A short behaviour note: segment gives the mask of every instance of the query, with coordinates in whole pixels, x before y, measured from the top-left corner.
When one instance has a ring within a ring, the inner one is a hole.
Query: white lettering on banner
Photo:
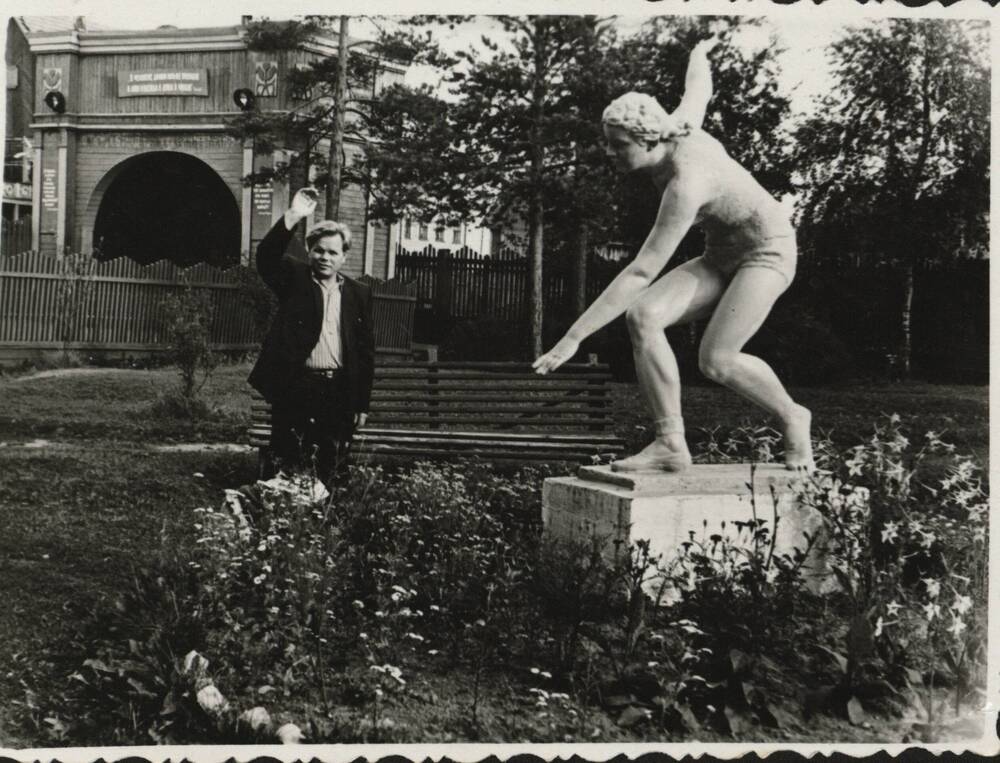
[[[185,95],[208,96],[207,79],[207,69],[196,69],[194,70],[157,70],[125,71],[119,72],[118,79],[119,84],[118,93],[119,97],[158,95]]]

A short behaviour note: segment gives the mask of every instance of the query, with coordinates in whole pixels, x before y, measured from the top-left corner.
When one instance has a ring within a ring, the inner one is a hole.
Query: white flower
[[[937,598],[940,592],[940,582],[931,578],[925,578],[922,580],[927,588],[927,593],[930,598]]]
[[[277,729],[276,734],[282,744],[296,744],[300,743],[303,737],[303,733],[299,727],[293,723],[286,723]]]
[[[887,614],[891,617],[896,615],[901,608],[902,605],[895,601],[893,601],[886,605]]]
[[[926,617],[928,621],[932,621],[934,617],[940,614],[940,606],[935,603],[927,603],[923,608]]]
[[[207,671],[210,662],[193,649],[184,657],[182,674],[199,674]]]
[[[267,710],[264,707],[258,706],[245,711],[240,715],[240,719],[252,729],[256,731],[268,728],[271,724],[271,719]]]
[[[352,600],[352,606],[359,611],[364,609],[364,604],[362,601],[358,600],[354,600],[353,602]]]
[[[874,637],[879,638],[882,633],[884,628],[888,623],[885,622],[881,616],[877,620],[874,633]]]
[[[958,614],[964,614],[972,607],[973,603],[971,597],[964,595],[957,595],[952,607]]]
[[[966,629],[966,626],[962,620],[955,618],[950,626],[947,630],[953,634],[954,638],[958,639],[963,631]]]
[[[921,542],[921,546],[925,548],[930,549],[935,541],[936,537],[932,532],[924,534]]]
[[[200,707],[207,713],[214,714],[222,711],[225,707],[227,703],[220,691],[214,685],[210,684],[202,688],[197,694],[197,701]]]
[[[891,543],[898,538],[898,531],[899,525],[895,522],[887,522],[881,532],[881,538],[883,543]]]

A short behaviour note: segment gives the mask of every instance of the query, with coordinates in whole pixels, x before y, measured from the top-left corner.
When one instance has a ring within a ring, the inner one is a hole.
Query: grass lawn
[[[960,452],[972,455],[985,466],[987,462],[989,441],[988,388],[981,386],[952,386],[921,383],[885,384],[792,389],[791,393],[796,400],[812,410],[814,435],[828,437],[839,447],[849,447],[870,435],[874,423],[883,415],[898,414],[913,441],[929,431],[936,431],[947,442],[955,444]],[[707,437],[707,431],[718,427],[721,431],[743,424],[775,426],[761,410],[734,393],[715,385],[685,387],[682,394],[685,422],[692,448]],[[617,384],[614,399],[619,434],[634,447],[643,444],[652,438],[650,414],[635,385]]]
[[[106,370],[41,378],[0,376],[0,524],[0,601],[0,666],[0,698],[0,747],[39,744],[42,738],[11,726],[11,702],[25,699],[23,679],[47,682],[72,671],[62,666],[32,664],[32,656],[54,646],[57,659],[60,640],[73,631],[79,615],[101,597],[115,595],[134,567],[152,556],[165,538],[178,543],[191,540],[193,508],[219,504],[223,491],[255,479],[256,459],[251,453],[169,453],[152,451],[148,446],[179,441],[242,442],[248,417],[249,391],[245,383],[248,365],[220,367],[203,394],[216,411],[211,420],[194,425],[151,415],[157,397],[177,382],[174,370],[134,371]],[[914,384],[795,390],[798,400],[813,409],[817,428],[845,446],[862,438],[880,414],[898,412],[916,436],[931,428],[985,464],[988,446],[987,388]],[[699,428],[763,421],[755,409],[718,387],[690,387],[685,392],[686,419],[694,440]],[[621,434],[634,443],[644,440],[648,420],[634,386],[618,384],[615,394]],[[499,738],[519,739],[515,719],[497,727]],[[872,731],[851,729],[858,742],[886,738]],[[447,679],[428,677],[438,694],[449,692]],[[612,725],[603,741],[625,738]],[[461,700],[457,697],[432,713],[439,716]],[[23,446],[39,437],[51,442],[41,447]],[[495,709],[502,714],[514,706],[500,702]],[[415,710],[414,729],[423,728]],[[816,739],[815,727],[802,739]],[[822,729],[832,737],[844,730]],[[445,741],[443,730],[433,737]]]

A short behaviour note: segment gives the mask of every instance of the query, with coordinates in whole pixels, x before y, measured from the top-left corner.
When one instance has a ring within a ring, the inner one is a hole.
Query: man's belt
[[[306,368],[305,371],[309,375],[322,377],[328,379],[334,379],[343,372],[343,368],[329,369]]]

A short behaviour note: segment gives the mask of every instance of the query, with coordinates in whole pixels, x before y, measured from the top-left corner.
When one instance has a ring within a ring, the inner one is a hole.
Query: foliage
[[[901,341],[899,354],[904,375],[909,373],[911,350],[910,312],[914,293],[913,269],[917,264],[957,258],[985,257],[988,253],[989,165],[989,80],[987,30],[983,22],[928,19],[891,19],[851,30],[830,48],[834,84],[818,103],[817,114],[804,122],[797,132],[797,165],[803,168],[799,210],[805,247],[814,256],[838,264],[849,256],[892,265],[906,274],[900,314]]]
[[[240,299],[252,316],[256,341],[262,341],[277,309],[278,302],[275,294],[264,282],[255,268],[242,267],[237,269],[238,284]]]
[[[32,682],[21,707],[39,738],[62,744],[104,741],[254,743],[300,738],[313,742],[428,740],[417,707],[441,714],[427,681],[456,698],[462,722],[449,717],[448,728],[461,739],[663,739],[665,735],[742,739],[800,733],[814,715],[833,713],[862,725],[872,712],[900,715],[912,703],[922,719],[916,733],[929,740],[956,730],[940,704],[942,685],[954,702],[978,707],[983,675],[986,581],[985,483],[979,470],[931,433],[916,453],[892,418],[864,442],[840,454],[829,445],[819,449],[823,471],[805,494],[820,523],[810,542],[825,547],[840,588],[817,591],[806,574],[814,572],[808,549],[778,548],[773,542],[789,508],[755,494],[747,521],[699,527],[676,554],[654,555],[649,543],[542,543],[539,469],[507,471],[473,461],[450,465],[417,463],[395,471],[356,467],[351,485],[324,497],[308,475],[249,484],[227,492],[220,506],[195,510],[186,518],[194,538],[162,535],[159,554],[86,619],[80,633],[53,652],[68,679],[50,692]],[[774,431],[750,427],[712,436],[706,459],[768,461],[780,456]],[[221,462],[213,466],[223,484],[228,473]]]
[[[526,327],[523,322],[513,323],[500,319],[486,317],[462,321],[454,324],[438,348],[441,360],[492,361],[522,361],[526,359]]]
[[[217,359],[210,346],[210,332],[213,313],[213,308],[210,295],[186,285],[179,292],[168,296],[161,304],[161,323],[168,349],[168,357],[177,366],[181,381],[179,396],[180,404],[192,412],[196,412],[198,395],[217,365]]]
[[[936,678],[950,671],[956,716],[963,701],[976,701],[969,688],[974,672],[984,668],[986,643],[985,620],[979,615],[987,610],[987,534],[988,504],[981,470],[933,432],[927,432],[924,444],[916,451],[901,428],[899,416],[892,416],[833,470],[810,481],[804,494],[805,504],[823,515],[831,570],[848,601],[850,614],[843,657],[836,655],[843,671],[843,684],[849,691],[872,686],[860,677],[871,674],[871,661],[879,657],[885,674],[918,694],[927,680],[926,714],[928,742],[940,732],[931,690]],[[927,469],[924,462],[939,454],[952,454],[944,471]]]
[[[989,96],[984,26],[978,22],[926,19],[892,19],[851,30],[829,50],[836,84],[819,102],[816,114],[802,125],[797,134],[797,166],[804,168],[801,184],[804,195],[799,214],[811,248],[826,258],[863,252],[866,257],[895,262],[985,255],[989,180],[988,161]]]
[[[432,41],[418,37],[408,28],[421,17],[416,17],[409,22],[379,23],[376,39],[368,41],[345,40],[344,67],[340,61],[341,54],[314,58],[286,72],[286,85],[295,104],[285,112],[264,112],[254,109],[225,120],[229,132],[242,139],[253,138],[256,152],[265,154],[280,150],[284,152],[284,160],[250,174],[243,181],[252,183],[296,177],[326,190],[326,216],[335,217],[342,185],[359,185],[367,180],[367,176],[344,162],[343,139],[367,140],[373,103],[373,90],[385,62],[414,61],[433,54],[435,46]],[[310,15],[292,20],[276,21],[265,18],[253,20],[245,27],[249,49],[272,52],[293,50],[319,37],[330,39],[339,37],[341,30],[346,34],[350,16]]]
[[[80,324],[93,291],[93,277],[97,263],[93,256],[77,252],[72,252],[68,250],[59,257],[59,277],[56,295],[56,301],[59,309],[58,320],[58,335],[63,347],[63,361],[67,363],[70,359],[68,345],[80,337],[82,328]]]

